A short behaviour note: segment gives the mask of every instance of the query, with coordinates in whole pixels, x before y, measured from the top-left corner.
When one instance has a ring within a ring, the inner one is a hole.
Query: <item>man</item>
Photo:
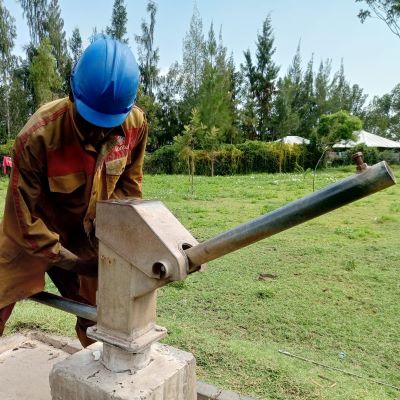
[[[0,336],[16,301],[26,298],[43,290],[46,271],[62,295],[68,298],[94,305],[97,285],[97,264],[98,250],[94,233],[95,223],[95,207],[98,200],[127,197],[141,198],[142,168],[147,136],[147,123],[143,112],[134,105],[140,78],[139,70],[134,57],[128,46],[112,39],[103,37],[96,40],[87,48],[73,70],[71,79],[72,95],[68,98],[54,101],[43,106],[34,114],[16,138],[13,154],[14,166],[11,175],[7,195],[3,222],[0,228]],[[92,343],[86,336],[86,328],[93,323],[78,317],[76,327],[77,334],[84,347]]]

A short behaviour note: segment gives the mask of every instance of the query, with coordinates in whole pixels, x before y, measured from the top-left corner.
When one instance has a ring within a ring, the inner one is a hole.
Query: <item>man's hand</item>
[[[98,273],[98,257],[84,258],[80,258],[65,248],[62,247],[60,251],[60,259],[53,264],[53,265],[66,270],[75,272],[76,274],[92,277],[97,277]]]

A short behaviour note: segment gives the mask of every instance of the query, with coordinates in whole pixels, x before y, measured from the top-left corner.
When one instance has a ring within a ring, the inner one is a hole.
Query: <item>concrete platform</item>
[[[49,374],[54,364],[83,349],[78,340],[67,337],[54,336],[35,331],[29,331],[6,337],[0,338],[0,400],[51,400],[49,381]],[[197,381],[197,400],[255,400],[248,397],[242,396],[236,393],[219,389],[212,385]]]
[[[73,351],[75,346],[80,346],[70,340],[61,338],[57,343],[59,348],[55,347],[49,343],[38,340],[42,335],[35,336],[35,334],[28,333],[26,334],[18,334],[0,339],[0,400],[51,400],[49,384],[49,374],[54,364],[60,362],[70,355],[65,349]]]

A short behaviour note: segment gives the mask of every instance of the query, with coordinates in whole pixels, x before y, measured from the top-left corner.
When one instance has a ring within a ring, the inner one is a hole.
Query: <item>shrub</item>
[[[0,144],[0,155],[4,155],[11,156],[12,152],[12,149],[15,141],[14,139],[10,139],[12,140],[8,140],[5,144]]]

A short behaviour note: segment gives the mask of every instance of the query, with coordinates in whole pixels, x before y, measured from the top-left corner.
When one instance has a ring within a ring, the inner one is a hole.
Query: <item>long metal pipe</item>
[[[189,272],[195,272],[200,265],[215,259],[297,225],[369,195],[393,185],[397,182],[387,163],[383,161],[370,167],[363,171],[338,182],[262,216],[231,229],[195,246],[185,250],[189,263]]]
[[[39,303],[44,304],[75,315],[95,322],[97,321],[97,307],[81,303],[58,296],[47,292],[41,292],[34,295],[29,298],[29,299]]]

